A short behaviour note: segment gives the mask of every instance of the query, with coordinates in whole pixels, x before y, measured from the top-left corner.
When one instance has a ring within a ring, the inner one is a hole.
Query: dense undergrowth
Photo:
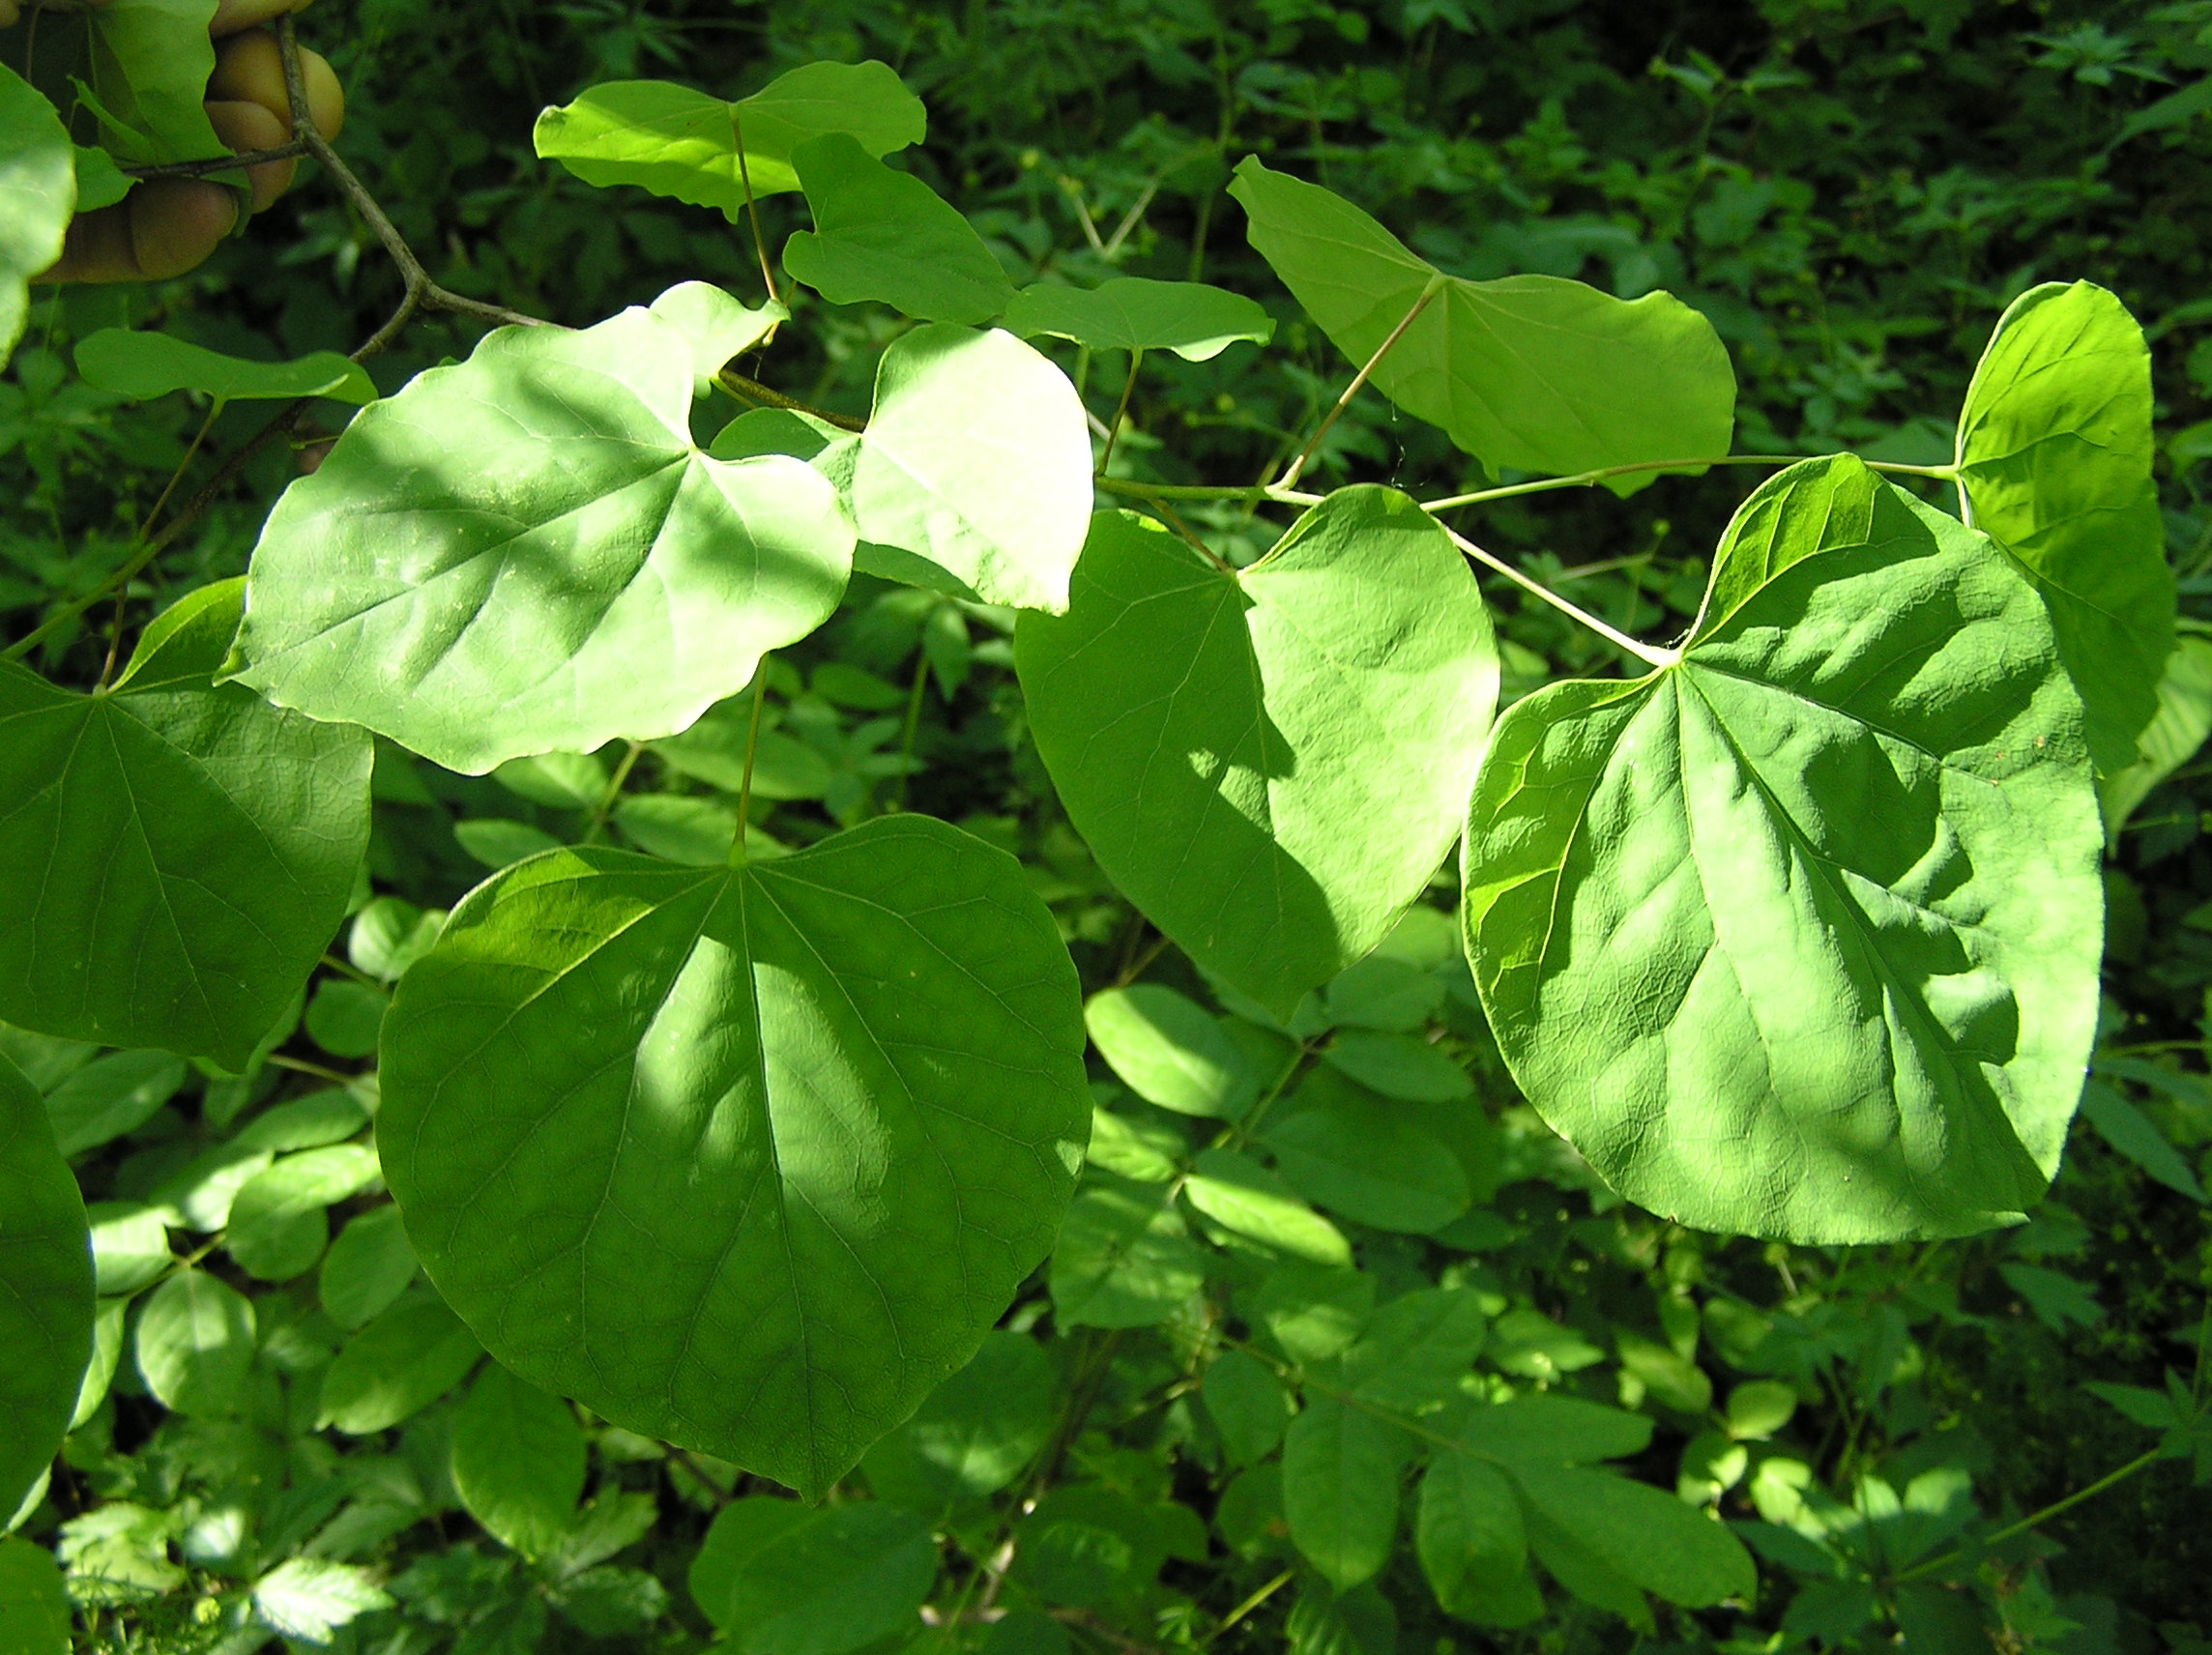
[[[1427,1120],[1451,1153],[1390,1185],[1312,1186],[1358,1259],[1349,1302],[1230,1228],[1147,1233],[1133,1275],[1103,1264],[1117,1207],[1169,1179],[1193,1122],[1132,1096],[1134,1059],[1091,1063],[1103,1108],[1087,1207],[981,1359],[867,1459],[832,1501],[914,1512],[935,1535],[920,1648],[1359,1650],[1877,1647],[2198,1654],[2212,1636],[2212,1524],[2204,1440],[2016,1535],[1999,1532],[2153,1449],[2158,1398],[2194,1412],[2212,1384],[2204,1027],[2212,968],[2212,766],[2189,765],[2141,801],[2111,852],[2104,1062],[2052,1197],[2025,1228],[1962,1241],[1848,1250],[1715,1238],[1624,1208],[1518,1100],[1491,1043],[1447,922],[1451,885],[1283,1035],[1234,1023],[1223,1083],[1280,1089],[1290,1122],[1350,1090],[1382,1120]],[[630,192],[594,192],[530,155],[536,112],[606,76],[667,75],[735,95],[815,57],[885,59],[930,103],[931,134],[910,162],[966,212],[1014,276],[1202,277],[1270,298],[1278,338],[1198,370],[1162,358],[1134,388],[1114,471],[1164,481],[1265,477],[1295,450],[1348,371],[1247,247],[1226,170],[1247,152],[1352,196],[1454,273],[1574,275],[1627,297],[1664,285],[1714,319],[1743,387],[1739,449],[1941,461],[1969,367],[2003,304],[2039,280],[2089,277],[2118,293],[2153,338],[2168,539],[2188,618],[2212,625],[2212,4],[1696,3],[977,0],[961,5],[323,1],[305,25],[350,88],[344,152],[447,287],[576,324],[696,276],[756,294],[751,247],[717,218]],[[102,1355],[115,1375],[20,1533],[61,1550],[93,1647],[247,1649],[276,1625],[389,1655],[694,1645],[713,1634],[686,1579],[716,1511],[780,1490],[592,1420],[577,1524],[503,1546],[455,1493],[453,1440],[477,1350],[441,1321],[370,1180],[343,1192],[289,1255],[225,1227],[231,1195],[275,1153],[335,1152],[365,1130],[377,1019],[425,923],[491,869],[547,844],[607,837],[681,860],[723,856],[731,755],[713,729],[673,742],[470,779],[382,750],[368,886],[293,1031],[248,1082],[11,1033],[5,1049],[81,1118],[132,1118],[76,1163],[102,1234]],[[1542,1543],[1543,1608],[1447,1618],[1421,1579],[1411,1491],[1391,1565],[1341,1598],[1291,1548],[1282,1521],[1283,1370],[1318,1404],[1370,1305],[1464,1288],[1481,1313],[1461,1355],[1494,1393],[1540,1391],[1625,1409],[1615,1467],[1737,1522],[1762,1563],[1757,1602],[1693,1613],[1656,1605]],[[789,846],[905,805],[940,814],[1020,855],[1095,990],[1142,978],[1232,1013],[1105,882],[1063,819],[1026,733],[1004,614],[861,580],[839,621],[777,660],[754,823]],[[74,380],[71,340],[127,319],[250,357],[351,348],[389,312],[395,281],[364,227],[312,181],[193,276],[154,288],[71,289],[41,303],[0,394],[0,599],[15,634],[112,569],[200,423],[184,397],[131,406]],[[1687,624],[1742,477],[1721,472],[1617,500],[1597,490],[1470,508],[1456,522],[1628,632],[1661,638]],[[259,1357],[181,1393],[142,1324],[173,1250],[251,1298]],[[809,303],[802,289],[772,373],[802,401],[860,414],[889,311]],[[1331,431],[1313,475],[1445,492],[1483,481],[1442,437],[1366,396]],[[279,449],[131,590],[130,626],[191,585],[242,569],[258,518],[300,461]],[[1603,642],[1485,582],[1506,644],[1506,693],[1614,664]],[[1321,1051],[1330,1029],[1416,1034],[1441,1068],[1360,1070]],[[293,1556],[356,1565],[319,1610],[247,1589]],[[43,646],[49,676],[91,683],[109,647],[102,611]],[[433,318],[370,365],[387,391],[470,336]],[[1208,505],[1189,523],[1237,562],[1265,549],[1281,522]],[[1068,353],[1097,414],[1112,415],[1124,363]],[[424,1314],[357,1359],[352,1334],[397,1303]],[[756,1629],[729,1629],[759,1655],[853,1648]],[[786,196],[765,204],[771,247],[805,219]],[[243,408],[214,421],[214,453],[255,428]],[[808,1585],[864,1603],[881,1581]]]

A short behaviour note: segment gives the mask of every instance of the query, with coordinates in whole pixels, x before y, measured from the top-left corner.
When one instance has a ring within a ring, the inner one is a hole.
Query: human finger
[[[76,216],[70,224],[62,257],[40,280],[93,282],[158,280],[181,275],[203,262],[234,226],[239,209],[233,189],[201,180],[160,179],[142,181],[122,204]]]
[[[210,102],[248,102],[258,104],[288,126],[290,104],[276,38],[265,30],[249,30],[224,38],[217,44],[217,61],[206,95]],[[316,129],[326,139],[334,138],[343,126],[344,93],[327,61],[315,52],[303,48],[299,54],[308,111]]]
[[[208,119],[224,146],[241,153],[278,147],[290,139],[289,126],[258,102],[209,101],[204,106]],[[247,168],[251,213],[261,213],[288,189],[298,166],[296,160],[264,162]]]

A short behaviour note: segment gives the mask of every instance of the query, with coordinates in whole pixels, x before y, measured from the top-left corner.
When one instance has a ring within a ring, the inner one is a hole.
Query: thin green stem
[[[2154,1448],[2116,1468],[2095,1482],[1984,1538],[1979,1545],[1991,1548],[2026,1531],[2103,1492],[2143,1468],[2162,1457],[2162,1450]],[[1906,1582],[1939,1571],[1961,1560],[1967,1551],[1961,1546],[1938,1557],[1924,1562],[1894,1577],[1896,1583]]]
[[[1215,1628],[1199,1640],[1198,1647],[1202,1649],[1263,1605],[1269,1598],[1295,1578],[1295,1572],[1286,1570],[1257,1588],[1230,1611]]]
[[[858,433],[865,429],[865,421],[813,406],[757,382],[725,366],[713,377],[714,386],[736,399],[755,406],[792,411],[809,416],[847,431]]]
[[[1407,313],[1363,364],[1297,455],[1277,481],[1276,487],[1288,489],[1295,483],[1324,437],[1385,356],[1442,288],[1447,278],[1441,275],[1433,276]]]
[[[611,779],[590,820],[583,837],[584,845],[596,843],[644,748],[642,741],[628,741],[626,753],[617,766]]]
[[[1467,556],[1480,563],[1655,669],[1673,666],[1679,658],[1679,652],[1646,645],[1612,626],[1446,526],[1446,533]]]
[[[1142,349],[1133,349],[1130,354],[1130,365],[1114,418],[1109,426],[1103,449],[1096,469],[1097,474],[1102,475],[1107,471],[1120,430],[1127,414],[1144,353]]]
[[[1102,490],[1150,499],[1206,501],[1268,502],[1308,507],[1319,504],[1324,496],[1261,483],[1250,485],[1194,485],[1159,484],[1100,476],[1093,478],[1094,485]]]
[[[357,1074],[350,1074],[308,1060],[295,1058],[279,1053],[272,1053],[265,1060],[270,1065],[313,1076],[349,1089],[359,1083],[362,1077]]]
[[[753,702],[749,720],[733,844],[729,856],[729,865],[734,868],[743,866],[747,859],[745,845],[755,761],[771,656],[764,653],[757,665],[754,678]]]
[[[1732,454],[1724,456],[1690,457],[1625,464],[1449,496],[1421,503],[1425,511],[1440,512],[1465,506],[1544,492],[1592,486],[1615,478],[1647,473],[1739,465],[1788,467],[1813,455]],[[1935,467],[1865,459],[1864,464],[1876,471],[1948,480],[1957,478],[1956,467]]]
[[[771,303],[782,304],[773,278],[758,210],[750,181],[745,148],[742,134],[742,127],[735,105],[731,109],[734,147],[738,163],[745,207],[767,295]]]

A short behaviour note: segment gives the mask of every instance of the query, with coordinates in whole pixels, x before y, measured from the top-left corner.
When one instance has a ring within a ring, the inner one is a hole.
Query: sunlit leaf
[[[1152,1190],[1133,1192],[1112,1187],[1088,1190],[1071,1205],[1053,1251],[1049,1283],[1057,1316],[1063,1325],[1116,1328],[1153,1325],[1170,1319],[1197,1292],[1205,1277],[1205,1256],[1188,1237],[1182,1218]]]
[[[1728,453],[1736,388],[1726,351],[1706,318],[1668,294],[1652,293],[1628,303],[1574,280],[1531,274],[1480,282],[1443,276],[1350,201],[1246,158],[1229,190],[1246,210],[1250,242],[1353,365],[1364,364],[1423,298],[1431,300],[1376,367],[1371,382],[1407,412],[1444,428],[1456,445],[1489,464],[1557,474]],[[1630,493],[1659,474],[1646,471],[1609,480],[1616,492]]]
[[[137,1368],[153,1397],[179,1414],[230,1417],[243,1411],[247,1374],[253,1357],[257,1315],[251,1302],[228,1285],[199,1269],[187,1269],[173,1275],[151,1293],[138,1317],[134,1348]]]
[[[1094,290],[1040,283],[1022,289],[1005,307],[1003,326],[1023,337],[1051,334],[1095,349],[1169,350],[1187,361],[1208,361],[1236,341],[1265,344],[1273,336],[1275,321],[1252,299],[1202,283],[1116,276]]]
[[[747,189],[756,198],[800,188],[789,158],[799,145],[829,132],[848,133],[869,157],[919,143],[926,132],[924,108],[888,67],[873,60],[853,65],[822,61],[793,69],[749,98],[732,102],[664,81],[613,81],[591,88],[568,105],[543,110],[534,131],[535,150],[593,185],[629,184],[691,204],[719,208],[735,224],[742,215]],[[737,155],[741,135],[745,159],[742,172]]]
[[[15,665],[0,663],[0,1013],[18,1025],[107,1044],[166,1049],[242,1068],[338,928],[366,845],[371,747],[364,732],[275,710],[245,689],[213,684],[239,618],[240,583],[231,580],[194,592],[146,628],[128,671],[111,690],[89,696],[62,691]]]
[[[782,252],[789,274],[836,305],[877,301],[919,321],[981,324],[999,315],[1015,293],[995,256],[963,216],[918,178],[888,167],[849,135],[833,134],[811,140],[791,158],[813,215],[815,229],[791,236]]]
[[[849,573],[853,532],[827,482],[801,462],[776,455],[731,463],[709,458],[691,439],[692,351],[681,329],[635,307],[589,330],[498,329],[460,365],[432,369],[354,419],[315,474],[292,484],[270,518],[254,556],[237,662],[239,679],[317,718],[361,722],[448,767],[480,773],[509,758],[672,735],[746,683],[761,653],[810,632],[833,608]]]
[[[1212,1015],[1185,996],[1159,984],[1138,984],[1099,991],[1085,1003],[1085,1025],[1100,1056],[1130,1089],[1150,1103],[1184,1115],[1235,1119],[1243,1114],[1257,1096],[1257,1082],[1245,1058]]]
[[[1495,705],[1497,670],[1493,634],[1474,582],[1441,529],[1401,493],[1368,484],[1341,491],[1298,520],[1264,560],[1239,572],[1216,566],[1164,529],[1123,511],[1097,515],[1062,619],[1025,614],[1016,630],[1016,657],[1039,750],[1075,826],[1113,881],[1197,962],[1286,1019],[1304,994],[1372,949],[1419,892],[1453,840]]]
[[[1091,523],[1091,447],[1080,399],[1060,368],[1009,334],[939,325],[916,329],[894,341],[878,365],[873,411],[864,433],[823,451],[816,462],[845,489],[862,542],[855,564],[869,572],[985,601],[1058,612],[1067,607],[1070,576]]]
[[[739,868],[683,869],[600,848],[545,855],[478,887],[402,983],[384,1034],[379,1145],[418,1255],[448,1298],[516,1374],[617,1420],[818,1493],[964,1360],[1045,1251],[1072,1185],[1088,1114],[1074,973],[1048,915],[1005,857],[928,817],[884,817],[787,857]]]
[[[2105,817],[2109,849],[2117,849],[2120,834],[2135,811],[2156,787],[2192,759],[2212,734],[2212,638],[2187,632],[2177,639],[2157,686],[2157,710],[2138,739],[2138,756],[2132,764],[2102,776],[2099,791]]]
[[[2052,1174],[2079,1093],[2095,1018],[2101,903],[2096,808],[2077,696],[2060,666],[2040,598],[1981,536],[1882,484],[1864,533],[1790,563],[1669,666],[1636,682],[1559,682],[1519,703],[1498,725],[1473,797],[1464,860],[1469,955],[1499,1046],[1531,1102],[1620,1193],[1687,1225],[1834,1243],[1967,1233],[2002,1223],[2036,1201]],[[1861,484],[1856,460],[1808,461],[1784,511],[1814,516]]]
[[[2155,448],[2149,354],[2140,329],[2113,294],[2090,282],[2046,283],[2020,296],[2001,317],[1969,389],[1958,430],[1958,465],[1972,522],[2019,561],[2050,606],[2059,654],[2086,705],[2086,736],[2099,769],[2110,774],[2135,762],[2137,738],[2157,710],[2159,685],[2174,642],[2175,592],[2151,466]]]
[[[24,326],[29,280],[50,267],[61,253],[65,233],[77,201],[71,141],[53,105],[11,69],[0,64],[0,363],[5,363]]]

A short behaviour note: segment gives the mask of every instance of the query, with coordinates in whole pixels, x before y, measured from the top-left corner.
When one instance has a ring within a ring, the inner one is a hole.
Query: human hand
[[[78,215],[71,223],[62,257],[40,280],[91,282],[161,279],[181,275],[203,262],[233,227],[238,214],[238,192],[229,187],[199,179],[147,179],[115,206]],[[224,144],[239,152],[279,147],[290,140],[289,102],[276,37],[263,24],[306,0],[219,0],[209,30],[216,44],[216,63],[204,104],[211,126]],[[315,128],[327,140],[340,130],[344,110],[343,92],[325,59],[303,48],[299,54],[309,110]],[[247,168],[251,212],[261,212],[287,190],[299,163],[283,160]],[[22,0],[0,0],[0,28],[15,22]]]

